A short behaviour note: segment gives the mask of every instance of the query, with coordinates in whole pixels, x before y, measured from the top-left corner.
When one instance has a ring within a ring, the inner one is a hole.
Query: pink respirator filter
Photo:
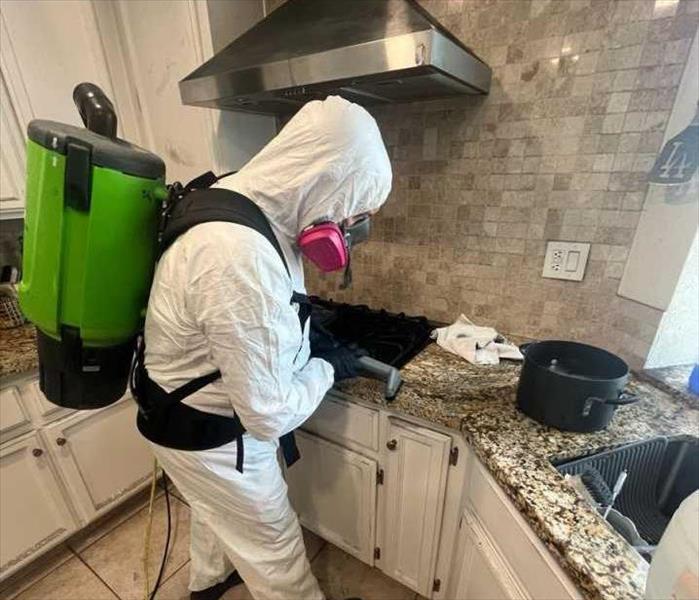
[[[342,231],[337,224],[330,222],[312,226],[301,232],[297,241],[298,245],[304,256],[310,260],[320,269],[325,272],[332,272],[343,268],[347,265],[349,256]]]

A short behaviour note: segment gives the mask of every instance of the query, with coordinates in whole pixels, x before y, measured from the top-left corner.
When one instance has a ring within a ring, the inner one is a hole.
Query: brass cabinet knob
[[[396,439],[392,439],[386,443],[386,446],[389,450],[394,451],[397,447],[397,441]]]
[[[32,451],[33,456],[35,457],[39,457],[43,454],[43,450],[39,448],[34,448]]]
[[[66,438],[60,437],[56,439],[56,444],[59,446],[63,446],[65,445],[67,441]]]

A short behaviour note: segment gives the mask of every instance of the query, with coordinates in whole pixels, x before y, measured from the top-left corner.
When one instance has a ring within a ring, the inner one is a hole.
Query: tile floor
[[[147,512],[147,494],[140,494],[25,569],[0,585],[0,600],[142,600],[144,593],[142,550]],[[309,532],[304,530],[307,551],[314,572],[328,598],[338,600],[353,596],[368,600],[418,600],[418,595]],[[189,508],[181,498],[171,494],[173,522],[171,544],[162,585],[156,600],[188,600]],[[160,494],[155,503],[149,566],[151,585],[159,567],[164,541],[166,522],[164,497]],[[252,600],[245,586],[238,586],[224,595],[224,600]]]

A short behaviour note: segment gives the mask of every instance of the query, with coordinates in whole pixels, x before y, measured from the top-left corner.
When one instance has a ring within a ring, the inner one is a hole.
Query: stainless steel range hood
[[[332,94],[338,94],[361,104],[390,104],[465,94],[484,94],[490,90],[491,69],[437,22],[413,0],[289,0],[181,81],[180,91],[183,104],[239,111],[273,114],[293,112],[306,102]]]

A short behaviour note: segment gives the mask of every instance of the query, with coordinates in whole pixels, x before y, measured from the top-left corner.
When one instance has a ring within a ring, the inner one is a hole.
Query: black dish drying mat
[[[657,498],[658,485],[662,474],[663,461],[668,444],[667,438],[661,437],[628,445],[576,460],[556,467],[560,473],[572,475],[581,475],[591,466],[601,474],[609,488],[613,487],[619,475],[623,470],[627,470],[628,474],[624,487],[614,503],[615,508],[634,522],[641,536],[651,544],[657,544],[670,519],[662,513]]]

